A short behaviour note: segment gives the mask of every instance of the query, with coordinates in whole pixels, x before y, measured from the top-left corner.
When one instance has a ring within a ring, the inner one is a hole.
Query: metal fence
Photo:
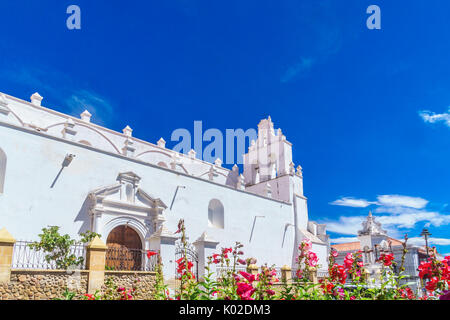
[[[149,256],[147,255],[147,251],[139,249],[131,249],[124,247],[108,247],[106,254],[106,270],[119,271],[155,271],[157,264],[157,255]]]
[[[317,274],[318,279],[323,279],[328,277],[329,275],[329,274],[328,270],[319,270],[318,269]]]
[[[320,269],[318,270],[317,271],[317,276],[318,280],[327,278],[329,275],[329,274],[328,270],[324,269]],[[293,269],[292,272],[292,279],[296,280],[297,279],[298,279],[297,273],[298,269]]]
[[[216,269],[216,273],[219,278],[223,277],[223,276],[228,274],[228,272],[233,272],[233,267],[231,266],[228,267],[224,266],[217,266]],[[275,277],[281,281],[281,276],[282,276],[281,272],[281,268],[277,267],[272,267],[269,269],[272,269],[276,271],[276,273]],[[240,271],[247,272],[247,267],[245,266],[236,266],[234,270],[235,272],[235,274],[239,274]]]
[[[233,270],[234,269],[230,266],[231,267],[221,266],[217,266],[216,269],[216,274],[218,278],[222,278],[224,276],[228,274],[228,272],[232,272]],[[247,268],[244,266],[236,266],[235,269],[235,273],[237,274],[241,271],[246,272]]]
[[[191,262],[193,265],[191,271],[197,280],[198,278],[199,280],[199,258],[196,249],[193,245],[190,244],[185,248],[181,242],[177,242],[176,244],[175,253],[175,261],[178,261],[186,255],[187,260]],[[179,265],[175,264],[175,276],[178,281],[181,275],[178,271],[178,266]]]
[[[12,269],[42,269],[53,270],[58,269],[55,261],[47,262],[46,257],[49,253],[41,250],[37,250],[30,247],[33,242],[29,241],[18,241],[14,244],[12,264]],[[70,247],[69,254],[73,254],[76,258],[83,257],[83,263],[79,265],[74,267],[84,270],[85,269],[86,253],[86,249],[84,245],[80,244],[77,244]]]

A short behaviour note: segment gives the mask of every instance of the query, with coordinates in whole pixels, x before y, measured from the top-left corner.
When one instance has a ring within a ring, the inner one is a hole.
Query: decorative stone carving
[[[245,190],[245,178],[243,174],[240,174],[238,179],[237,188],[237,189],[244,190]]]
[[[218,167],[221,167],[223,162],[222,161],[220,158],[217,158],[214,163],[216,163],[214,164]]]
[[[289,167],[289,173],[290,175],[294,175],[295,173],[295,166],[293,162],[290,162]]]
[[[118,180],[122,187],[121,188],[120,198],[122,201],[126,201],[131,203],[135,203],[136,190],[138,186],[141,179],[139,176],[132,172],[127,172],[123,173],[118,174]]]
[[[300,177],[303,177],[302,172],[302,167],[299,165],[297,168],[296,175]]]
[[[74,140],[77,133],[78,132],[74,129],[75,125],[74,121],[70,118],[68,118],[64,125],[64,129],[62,131],[63,138],[71,140]]]
[[[249,150],[254,150],[256,147],[256,142],[257,141],[253,140],[252,139],[251,144],[249,147]]]
[[[162,148],[165,148],[166,145],[166,141],[161,137],[157,143],[158,146]]]
[[[133,130],[127,125],[123,130],[123,135],[124,133],[127,137],[131,137],[132,135]]]
[[[372,215],[372,212],[370,211],[368,216],[366,220],[362,223],[363,229],[359,231],[358,230],[358,235],[386,235],[387,233],[386,231],[382,229],[381,224],[381,223],[375,221],[375,219]]]
[[[88,110],[85,110],[84,112],[80,114],[80,116],[81,120],[86,122],[90,123],[92,115]]]
[[[216,178],[218,175],[217,170],[213,167],[215,166],[211,165],[208,175],[210,181],[213,181],[215,176]]]
[[[189,158],[194,159],[196,158],[196,151],[192,149],[188,152],[188,154]]]
[[[153,197],[140,188],[139,185],[141,178],[133,172],[125,172],[119,174],[117,178],[118,182],[112,185],[97,189],[89,193],[89,198],[90,202],[89,213],[92,218],[91,230],[101,234],[106,237],[114,227],[125,224],[129,224],[144,238],[149,236],[156,230],[162,226],[164,221],[163,212],[167,207],[160,198]]]
[[[174,153],[172,159],[171,163],[170,164],[172,170],[176,170],[177,166],[181,163],[179,154],[178,153]]]
[[[137,148],[133,147],[134,143],[131,139],[127,137],[127,138],[124,143],[124,148],[123,146],[122,151],[125,156],[129,156],[129,157],[133,156],[136,149]]]
[[[43,97],[37,92],[33,94],[30,98],[32,104],[36,106],[41,106],[41,101],[42,103]]]

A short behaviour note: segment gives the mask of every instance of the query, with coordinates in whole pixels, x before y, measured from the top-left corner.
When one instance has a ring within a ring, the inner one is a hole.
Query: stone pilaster
[[[258,270],[259,270],[258,266],[254,264],[249,264],[247,268],[247,272],[251,274],[256,276],[258,274]]]
[[[92,294],[101,289],[104,283],[105,274],[106,254],[107,247],[105,243],[97,236],[96,236],[87,247],[87,257],[86,266],[89,271],[88,288],[88,293]]]
[[[178,237],[171,232],[167,230],[165,226],[163,225],[147,239],[149,248],[151,250],[159,252],[162,259],[164,280],[169,281],[174,281],[174,271],[176,267],[175,262],[175,254],[176,248],[175,243]]]
[[[286,283],[291,281],[292,277],[292,268],[290,266],[286,265],[284,265],[281,269],[281,278],[282,282]]]
[[[208,257],[212,255],[215,251],[219,242],[218,242],[211,238],[205,232],[192,244],[195,246],[198,256],[198,266],[199,278],[202,278],[205,274],[205,268],[207,265],[207,261]],[[215,266],[211,264],[212,272],[216,274]]]
[[[309,273],[309,281],[315,284],[319,283],[318,282],[317,272],[317,268],[313,267],[310,267],[308,271]]]
[[[10,282],[13,253],[13,248],[16,241],[8,231],[4,228],[0,230],[0,284],[4,283],[8,283]]]

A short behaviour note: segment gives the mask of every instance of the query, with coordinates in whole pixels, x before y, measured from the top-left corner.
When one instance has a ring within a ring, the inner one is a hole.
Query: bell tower
[[[282,175],[289,174],[292,161],[292,144],[288,142],[280,129],[275,132],[274,125],[270,116],[266,119],[261,120],[258,126],[258,136],[256,141],[252,141],[247,154],[244,154],[244,171],[245,183],[250,186],[274,179]]]

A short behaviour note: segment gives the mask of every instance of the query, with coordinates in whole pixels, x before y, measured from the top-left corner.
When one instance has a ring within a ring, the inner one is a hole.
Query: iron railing
[[[319,279],[323,279],[328,277],[329,275],[329,274],[328,270],[318,270],[317,273],[317,278]]]
[[[37,250],[29,246],[34,242],[28,241],[17,241],[14,245],[13,251],[12,268],[15,269],[42,269],[53,270],[58,269],[55,261],[47,261],[46,257],[49,253],[42,250]],[[80,244],[77,244],[70,247],[69,251],[69,255],[73,254],[77,258],[83,257],[82,263],[74,267],[84,270],[85,268],[86,249],[84,245]]]
[[[181,242],[177,242],[175,250],[175,261],[177,261],[183,258],[185,254],[187,259],[187,260],[194,264],[191,270],[196,279],[199,279],[199,266],[198,268],[199,260],[198,255],[194,246],[190,244],[185,248]],[[179,280],[179,277],[182,275],[178,273],[178,264],[174,267],[176,268],[175,273],[176,279]]]
[[[119,271],[155,271],[157,264],[157,255],[149,256],[148,258],[147,251],[139,249],[131,249],[124,247],[108,247],[106,254],[106,270]]]
[[[233,267],[232,266],[226,267],[228,266],[217,266],[216,269],[216,274],[218,278],[222,278],[224,276],[228,274],[228,272],[232,272],[233,271]],[[244,266],[236,266],[235,269],[235,273],[238,274],[239,274],[240,271],[246,272],[247,270],[248,269]]]

